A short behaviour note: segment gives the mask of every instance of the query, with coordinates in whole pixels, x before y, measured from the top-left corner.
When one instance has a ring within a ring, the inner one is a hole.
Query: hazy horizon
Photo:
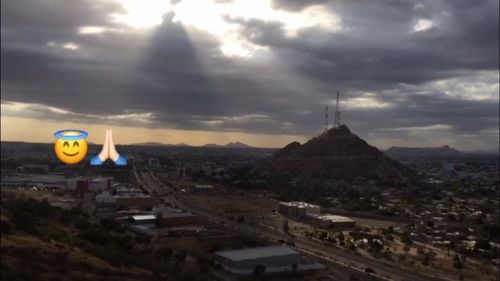
[[[210,145],[214,144],[219,146],[223,146],[232,143],[238,142],[257,148],[263,148],[278,149],[282,148],[291,142],[296,141],[303,144],[315,136],[310,136],[309,138],[298,136],[297,139],[292,140],[282,145],[274,146],[265,146],[253,145],[252,143],[248,143],[239,139],[231,139],[235,136],[228,136],[228,141],[220,143],[212,142],[197,142],[195,143],[177,142],[159,139],[152,141],[146,140],[142,141],[124,142],[117,141],[117,145],[131,145],[138,144],[157,143],[163,145],[173,145],[184,144],[195,147],[201,147],[205,145]],[[50,136],[44,135],[42,140],[43,141],[10,139],[1,139],[0,141],[35,143],[51,144],[57,139],[51,134]],[[423,148],[435,148],[450,145],[448,144],[444,143],[436,146],[428,145],[421,145],[415,144],[410,146],[385,144],[386,146],[381,147],[375,145],[378,149],[385,150],[391,147]],[[101,144],[104,137],[104,133],[99,133],[97,135],[91,134],[86,139],[87,141],[96,145]],[[488,149],[465,150],[452,146],[449,147],[465,152],[498,151],[498,148]],[[118,131],[118,135],[123,137],[128,132],[119,130]],[[239,135],[242,139],[248,139],[248,137],[243,134]],[[65,127],[65,129],[76,129],[76,127]],[[270,138],[276,140],[276,136],[270,136]],[[197,133],[205,134],[205,132],[199,132]],[[324,131],[318,133],[319,136]],[[374,145],[373,142],[368,144]],[[178,136],[178,133],[173,134]],[[285,136],[288,138],[291,136]]]

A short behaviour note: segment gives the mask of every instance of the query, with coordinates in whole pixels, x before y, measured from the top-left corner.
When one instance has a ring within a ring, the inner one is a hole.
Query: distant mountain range
[[[229,142],[228,144],[224,145],[210,144],[206,144],[202,146],[204,147],[214,147],[214,148],[218,147],[235,148],[251,148],[253,147],[246,144],[237,141],[235,142]]]
[[[129,145],[142,146],[171,146],[171,144],[165,144],[157,142],[147,142],[143,143],[134,143]]]
[[[220,145],[211,143],[203,145],[200,147],[211,148],[253,148],[253,147],[243,143],[237,141],[235,142],[229,142],[228,144],[224,145]],[[186,146],[190,147],[192,145],[184,144],[186,143],[170,144],[166,144],[155,142],[147,142],[143,143],[134,143],[129,145],[142,146],[175,146],[179,147]]]
[[[391,157],[457,157],[464,156],[465,153],[458,150],[447,145],[439,147],[391,147],[385,151],[385,154]]]
[[[200,146],[194,146],[184,143],[170,144],[166,144],[158,142],[150,142],[136,143],[121,145],[119,146],[139,146],[155,148],[170,147],[175,148],[190,147],[197,148],[195,147],[206,148],[226,148],[241,149],[246,148],[253,149],[257,149],[276,150],[271,148],[254,147],[241,142],[235,141],[237,142],[230,142],[224,145],[212,144],[207,144]],[[22,151],[43,152],[53,147],[54,143],[35,143],[29,142],[7,141],[1,141],[1,149],[4,150]],[[98,147],[103,145],[98,143],[97,144],[89,142],[89,146]]]
[[[130,144],[128,145],[135,146],[152,146],[156,147],[167,146],[177,146],[181,147],[184,146],[191,146],[189,145],[184,143],[172,144],[167,144],[156,142],[146,142],[144,143],[136,143]]]

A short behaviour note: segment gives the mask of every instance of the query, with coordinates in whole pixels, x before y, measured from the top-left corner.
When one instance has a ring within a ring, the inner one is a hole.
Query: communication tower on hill
[[[339,110],[339,97],[340,95],[338,89],[337,91],[336,104],[335,111],[333,127],[339,127],[341,123],[340,119],[341,115],[341,112]]]
[[[325,127],[324,129],[326,132],[329,128],[328,119],[328,105],[326,105],[325,110]]]

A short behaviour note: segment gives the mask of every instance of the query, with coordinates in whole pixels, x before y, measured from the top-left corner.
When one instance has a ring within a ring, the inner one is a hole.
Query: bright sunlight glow
[[[272,9],[271,0],[237,0],[225,2],[218,2],[210,0],[184,0],[170,6],[169,1],[161,0],[119,0],[127,13],[111,15],[116,22],[124,23],[135,28],[150,28],[161,24],[163,15],[170,10],[174,13],[174,22],[180,22],[188,28],[193,28],[210,33],[219,40],[221,54],[228,56],[251,57],[255,52],[268,49],[250,41],[242,35],[241,25],[235,21],[258,20],[267,23],[271,22],[280,24],[286,37],[296,37],[298,32],[306,28],[317,27],[330,32],[335,32],[341,30],[341,19],[328,9],[320,5],[311,6],[299,12],[291,12]]]

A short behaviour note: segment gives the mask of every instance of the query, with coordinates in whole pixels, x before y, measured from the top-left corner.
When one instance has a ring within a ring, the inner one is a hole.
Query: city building
[[[319,227],[326,228],[335,228],[339,229],[352,228],[355,226],[355,221],[347,217],[335,215],[325,215],[311,214],[307,214],[307,219],[311,221],[311,223]]]
[[[177,167],[176,170],[176,174],[179,180],[180,179],[185,179],[187,176],[187,172],[186,174],[187,169],[183,167]]]
[[[95,202],[97,206],[102,207],[106,206],[109,207],[113,207],[119,209],[129,209],[133,208],[142,209],[150,209],[154,207],[157,203],[156,199],[148,195],[141,194],[127,195],[114,195],[108,192],[103,192],[95,196]]]
[[[113,184],[113,177],[97,177],[95,178],[80,177],[67,180],[67,184],[66,189],[69,191],[74,191],[78,193],[91,192],[98,192],[109,189]]]
[[[285,216],[296,218],[303,218],[308,214],[317,214],[319,215],[321,211],[319,205],[310,204],[305,202],[280,202],[279,205],[279,213]]]
[[[197,192],[203,192],[212,191],[214,189],[214,185],[204,184],[193,185],[193,190]]]
[[[156,220],[156,216],[154,215],[135,215],[130,217],[131,222],[141,224],[155,224]]]
[[[153,167],[159,167],[160,165],[159,159],[157,158],[149,158],[148,161],[148,166]]]
[[[215,259],[224,269],[232,273],[239,274],[253,274],[259,270],[264,274],[290,273],[302,271],[324,269],[325,267],[319,263],[311,262],[301,257],[299,253],[289,247],[282,245],[277,246],[269,246],[253,248],[215,252]]]
[[[18,171],[26,173],[40,173],[47,174],[49,171],[49,165],[47,164],[25,164],[17,168],[17,172]]]
[[[53,175],[42,175],[20,174],[16,174],[10,177],[5,177],[1,179],[1,187],[6,188],[45,188],[64,189],[66,186],[66,180],[64,177]]]

